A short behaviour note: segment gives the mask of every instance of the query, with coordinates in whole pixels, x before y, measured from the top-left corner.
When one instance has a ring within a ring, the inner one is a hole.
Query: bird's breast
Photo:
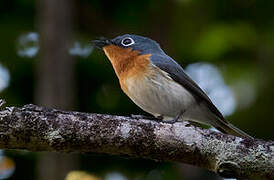
[[[181,85],[176,82],[165,72],[156,66],[151,63],[150,58],[151,54],[142,54],[138,51],[129,48],[125,49],[114,45],[109,45],[103,48],[105,53],[111,62],[116,74],[119,79],[120,84],[122,89],[130,98],[133,102],[145,111],[150,113],[156,116],[161,115],[171,117],[175,117],[179,113],[190,107],[195,101],[192,95]]]
[[[120,81],[121,86],[123,90],[134,102],[136,104],[144,110],[154,115],[162,115],[171,117],[175,117],[179,113],[190,106],[195,101],[192,95],[184,88],[180,84],[176,83],[173,79],[168,76],[169,75],[150,63],[145,72],[136,76],[131,76]]]

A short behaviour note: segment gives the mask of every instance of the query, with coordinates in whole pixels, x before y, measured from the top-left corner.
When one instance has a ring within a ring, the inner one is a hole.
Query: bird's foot
[[[182,115],[183,115],[184,111],[183,111],[179,113],[178,113],[174,119],[167,121],[163,121],[166,123],[173,124],[177,122]]]
[[[166,123],[171,124],[175,123],[176,122],[177,122],[178,117],[177,119],[175,118],[171,120],[164,120],[164,118],[161,114],[160,116],[156,116],[158,122]]]
[[[162,122],[170,124],[173,124],[177,122],[177,119],[175,117],[174,119],[166,121],[162,121]]]
[[[160,121],[163,121],[164,117],[161,115],[157,116],[155,118]]]

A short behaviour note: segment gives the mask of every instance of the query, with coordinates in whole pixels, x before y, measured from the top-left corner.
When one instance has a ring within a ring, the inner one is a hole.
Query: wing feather
[[[223,120],[225,120],[223,116],[220,112],[215,106],[209,98],[199,86],[186,74],[181,66],[175,61],[170,57],[166,55],[152,55],[150,58],[151,62],[159,68],[164,71],[168,73],[171,78],[178,83],[191,92],[198,103],[204,102],[210,110],[211,111],[218,117]]]

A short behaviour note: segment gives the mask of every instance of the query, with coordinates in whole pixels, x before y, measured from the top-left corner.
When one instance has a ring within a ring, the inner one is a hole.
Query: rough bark
[[[146,158],[161,161],[169,161],[186,163],[201,167],[215,172],[224,177],[231,177],[241,179],[274,179],[274,142],[255,139],[244,139],[207,130],[192,126],[186,122],[180,122],[172,124],[162,123],[150,120],[111,115],[95,114],[63,111],[59,110],[40,107],[33,105],[27,105],[21,108],[15,107],[7,107],[0,112],[0,149],[26,149],[30,151],[76,152],[85,153],[100,153],[130,157],[139,158]]]

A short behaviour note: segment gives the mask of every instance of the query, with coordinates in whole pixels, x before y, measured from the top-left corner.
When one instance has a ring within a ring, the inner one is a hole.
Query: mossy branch
[[[201,167],[215,172],[224,177],[230,177],[242,179],[274,179],[274,142],[255,139],[244,139],[207,130],[192,126],[187,122],[176,123],[172,124],[162,123],[150,120],[119,116],[111,115],[85,113],[64,111],[35,106],[36,105],[27,105],[21,108],[17,107],[7,107],[0,112],[0,149],[25,149],[31,151],[45,151],[68,152],[93,153],[100,153],[132,157],[137,158],[144,158],[165,161],[181,162]]]

